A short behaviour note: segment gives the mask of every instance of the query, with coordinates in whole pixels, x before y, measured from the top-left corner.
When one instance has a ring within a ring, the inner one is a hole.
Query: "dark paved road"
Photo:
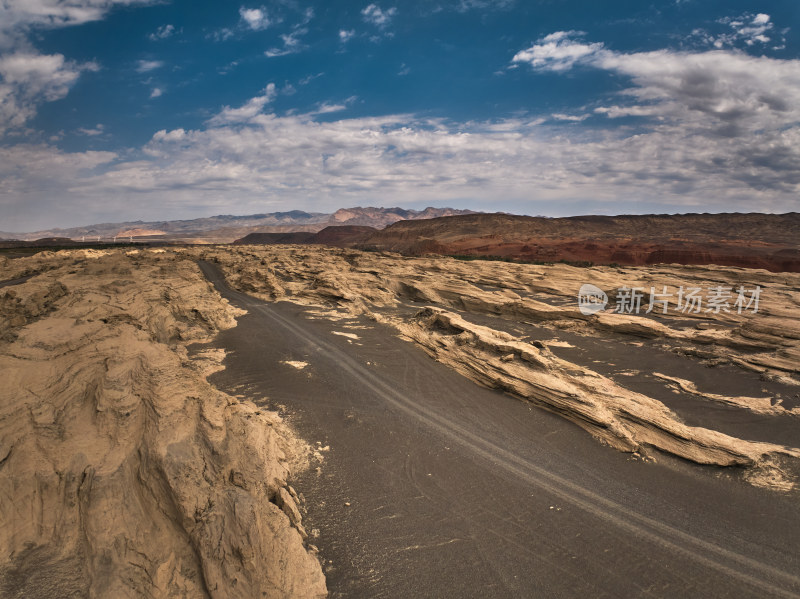
[[[750,487],[725,471],[698,467],[662,458],[659,464],[646,464],[600,445],[581,430],[562,419],[497,392],[478,387],[374,323],[361,322],[367,329],[345,329],[341,323],[309,318],[307,309],[288,303],[268,304],[227,288],[213,264],[200,267],[228,300],[249,311],[236,328],[221,333],[214,345],[229,351],[225,369],[210,379],[223,390],[260,397],[269,407],[284,406],[296,428],[307,440],[331,446],[318,474],[311,470],[294,483],[307,498],[306,528],[317,530],[331,595],[344,597],[800,597],[800,507],[797,496],[785,496]],[[281,363],[282,359],[306,361],[310,365],[301,371]],[[356,341],[333,331],[357,333]]]

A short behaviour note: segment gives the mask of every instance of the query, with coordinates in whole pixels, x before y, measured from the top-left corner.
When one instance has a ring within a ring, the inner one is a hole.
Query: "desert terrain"
[[[3,261],[1,279],[3,388],[0,475],[4,500],[0,584],[5,596],[370,596],[738,596],[800,596],[800,507],[800,327],[800,274],[715,265],[577,266],[459,259],[308,245],[234,245],[149,250],[65,251]],[[585,283],[593,285],[609,299],[605,310],[587,314],[578,309],[578,292]],[[628,302],[630,289],[642,291],[640,311]],[[703,302],[687,306],[688,291],[697,290]],[[648,311],[651,287],[659,301]]]
[[[775,214],[747,213],[600,216],[592,215],[558,218],[535,217],[502,213],[480,213],[449,208],[404,209],[398,208],[357,207],[338,210],[331,214],[294,211],[242,216],[223,216],[173,221],[108,223],[68,229],[54,229],[24,233],[0,233],[0,251],[38,247],[64,248],[123,244],[170,245],[226,244],[249,245],[301,244],[396,252],[412,256],[436,255],[457,256],[466,259],[489,259],[544,264],[561,262],[580,265],[641,266],[666,263],[690,265],[716,265],[763,269],[775,272],[800,272],[800,217],[797,213]]]
[[[286,479],[309,464],[309,450],[273,412],[260,409],[247,399],[224,394],[205,382],[208,374],[220,368],[221,352],[211,351],[189,357],[186,344],[211,339],[217,332],[234,326],[241,313],[212,290],[192,259],[164,250],[103,253],[80,250],[38,254],[0,264],[1,279],[9,284],[0,290],[0,359],[3,381],[0,398],[0,593],[6,598],[59,597],[316,597],[326,595],[325,580],[301,522],[298,496]]]
[[[508,392],[568,418],[605,443],[625,451],[640,451],[650,447],[704,464],[747,466],[754,481],[770,472],[777,476],[779,463],[800,457],[797,449],[755,443],[688,426],[662,402],[632,391],[619,382],[642,374],[634,364],[620,365],[622,373],[613,378],[596,371],[603,360],[593,355],[591,365],[560,358],[558,348],[571,345],[558,339],[565,334],[637,348],[641,352],[659,351],[685,357],[688,364],[699,363],[708,369],[729,365],[757,374],[764,385],[775,385],[775,394],[765,388],[751,397],[729,397],[662,373],[657,377],[666,386],[696,396],[700,401],[722,403],[746,413],[778,415],[792,426],[800,414],[800,332],[794,316],[800,306],[799,275],[717,267],[577,268],[566,265],[540,266],[434,258],[409,259],[398,255],[316,248],[305,250],[290,246],[262,249],[254,246],[235,251],[207,252],[200,255],[219,264],[233,287],[269,301],[286,300],[336,308],[386,324],[434,358],[481,384]],[[765,289],[758,311],[690,312],[678,311],[674,295],[669,304],[647,314],[613,313],[613,308],[587,317],[577,309],[577,290],[586,282],[599,286],[613,298],[622,286],[638,289],[740,287]],[[526,326],[551,334],[552,344],[536,339]]]
[[[270,244],[293,243],[318,244],[377,251],[391,251],[415,256],[432,254],[535,263],[561,262],[584,265],[617,265],[638,266],[666,263],[690,265],[717,265],[767,269],[774,272],[800,272],[800,217],[797,213],[777,214],[706,214],[585,216],[549,218],[496,213],[442,216],[434,218],[401,220],[381,228],[329,226],[316,233],[309,232],[282,234],[253,232],[235,242],[239,244]]]

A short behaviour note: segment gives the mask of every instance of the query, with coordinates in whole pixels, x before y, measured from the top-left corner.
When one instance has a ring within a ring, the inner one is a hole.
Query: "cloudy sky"
[[[800,202],[800,1],[630,0],[447,0],[363,1],[266,0],[247,3],[199,0],[0,0],[0,231],[18,231],[133,219],[149,220],[301,209],[323,212],[354,205],[446,206],[547,215],[719,211],[792,211]]]

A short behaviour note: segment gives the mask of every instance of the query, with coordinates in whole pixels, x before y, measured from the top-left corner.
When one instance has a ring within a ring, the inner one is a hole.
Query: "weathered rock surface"
[[[775,443],[754,442],[707,428],[689,426],[660,400],[633,391],[588,367],[554,356],[545,344],[472,322],[462,316],[491,317],[498,326],[531,323],[552,331],[556,340],[561,331],[593,339],[608,339],[634,348],[645,344],[711,367],[726,363],[759,373],[762,378],[791,389],[800,387],[800,274],[712,266],[621,268],[602,267],[578,268],[566,265],[537,265],[482,261],[467,262],[445,258],[408,258],[396,254],[295,246],[244,246],[234,249],[195,250],[197,255],[219,263],[233,287],[270,301],[285,299],[327,308],[334,307],[385,322],[436,358],[477,382],[509,392],[568,418],[602,441],[624,451],[644,451],[650,447],[703,464],[744,467],[752,472],[751,481],[786,490],[794,485],[779,464],[800,458],[799,449]],[[622,286],[650,290],[726,287],[761,288],[758,311],[737,309],[680,311],[675,294],[657,307],[646,314],[646,300],[639,315],[613,312]],[[686,392],[701,402],[716,402],[736,409],[796,420],[798,408],[783,408],[781,398],[732,396],[700,389],[691,381],[657,378],[665,388]],[[591,283],[606,291],[611,306],[596,315],[583,315],[577,308],[577,292],[583,283]]]
[[[254,404],[225,395],[207,383],[204,376],[219,367],[220,356],[208,351],[203,357],[189,358],[186,343],[206,340],[218,330],[234,326],[237,312],[214,292],[190,259],[164,251],[94,254],[75,251],[14,260],[14,268],[44,271],[24,283],[0,290],[0,370],[3,374],[0,405],[0,597],[321,597],[327,593],[319,562],[304,546],[299,512],[282,499],[292,468],[300,467],[306,450],[275,414],[259,411]]]
[[[706,429],[686,426],[662,403],[639,393],[635,393],[592,371],[556,357],[545,348],[541,349],[515,339],[509,334],[467,322],[456,314],[437,308],[425,308],[409,323],[398,322],[396,326],[406,336],[424,348],[433,357],[486,386],[502,389],[569,418],[602,441],[624,451],[637,451],[646,446],[651,446],[698,463],[725,466],[758,466],[773,456],[783,455],[800,458],[800,451],[772,444],[743,441]],[[504,359],[509,352],[520,359],[513,361]]]

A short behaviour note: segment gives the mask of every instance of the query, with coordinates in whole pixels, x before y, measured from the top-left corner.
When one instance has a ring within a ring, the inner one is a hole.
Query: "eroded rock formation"
[[[783,444],[752,441],[705,427],[687,425],[680,416],[656,398],[632,390],[587,365],[556,357],[546,345],[472,320],[491,316],[497,328],[531,324],[558,337],[562,332],[590,339],[606,339],[646,353],[651,348],[685,357],[687,363],[710,368],[726,364],[754,372],[793,394],[800,385],[800,327],[795,316],[800,308],[800,275],[715,266],[622,268],[533,265],[485,261],[467,262],[444,258],[408,258],[395,254],[294,246],[242,247],[235,249],[209,249],[196,254],[220,264],[233,287],[270,301],[287,300],[359,314],[387,323],[431,355],[479,383],[504,390],[568,418],[605,443],[625,451],[647,452],[649,447],[702,464],[744,467],[751,482],[785,490],[793,487],[792,476],[781,467],[787,463],[796,465],[800,450]],[[731,288],[761,289],[759,308],[740,311],[730,305],[720,310],[681,311],[676,292],[655,310],[638,314],[613,312],[621,287],[643,289]],[[800,416],[798,406],[784,407],[782,396],[732,396],[699,389],[694,383],[655,371],[649,374],[667,389],[690,394],[699,402],[717,402],[738,410],[794,420]],[[588,316],[578,310],[576,294],[583,283],[593,283],[608,294],[610,306],[604,311]]]
[[[0,393],[0,595],[4,597],[321,597],[327,592],[320,565],[306,546],[296,496],[287,491],[287,477],[303,464],[307,450],[274,413],[261,411],[253,403],[223,394],[206,382],[205,375],[220,367],[221,356],[212,351],[190,358],[186,344],[209,339],[216,331],[234,326],[238,313],[211,289],[194,262],[177,253],[160,251],[95,253],[75,251],[44,254],[3,264],[2,280],[25,272],[42,272],[24,283],[0,289],[0,369],[3,381]]]

